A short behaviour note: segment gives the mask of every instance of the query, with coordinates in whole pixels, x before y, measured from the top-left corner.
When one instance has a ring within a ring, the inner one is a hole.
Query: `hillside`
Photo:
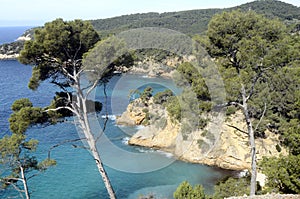
[[[289,22],[299,22],[300,18],[300,8],[293,5],[282,2],[275,0],[260,0],[248,3],[236,7],[223,9],[201,9],[185,11],[175,12],[168,12],[159,14],[154,12],[148,13],[127,15],[105,19],[100,19],[91,21],[94,27],[102,34],[106,34],[119,32],[125,30],[132,28],[149,27],[158,27],[167,28],[179,31],[186,34],[199,34],[203,32],[207,29],[207,25],[211,18],[214,14],[228,10],[236,9],[247,10],[253,10],[258,13],[263,14],[271,18],[277,17],[284,21]]]
[[[235,9],[248,10],[253,10],[270,18],[278,17],[287,24],[299,24],[295,27],[295,31],[300,31],[300,7],[275,0],[259,0],[253,2],[247,3],[236,7],[223,9],[200,9],[176,12],[156,13],[155,12],[126,15],[104,19],[91,20],[92,24],[102,37],[129,29],[145,27],[158,27],[172,29],[189,35],[202,34],[207,30],[207,26],[212,16],[218,13]],[[24,41],[0,45],[0,59],[15,59],[18,55],[23,46]],[[33,30],[27,30],[32,34]],[[23,36],[27,35],[27,31]]]

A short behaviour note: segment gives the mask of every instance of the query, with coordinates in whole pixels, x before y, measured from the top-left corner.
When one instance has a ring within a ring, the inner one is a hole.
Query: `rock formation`
[[[150,124],[141,129],[129,139],[129,144],[154,148],[173,153],[179,159],[194,163],[199,163],[231,170],[241,170],[250,169],[251,166],[250,149],[248,138],[246,131],[246,125],[244,121],[242,112],[238,111],[233,115],[228,117],[221,113],[214,113],[207,116],[210,121],[205,129],[191,132],[187,136],[183,136],[180,130],[182,124],[173,122],[166,110],[163,106],[151,102],[146,108],[142,105],[140,101],[135,101],[130,104],[125,112],[117,120],[117,124],[140,125],[146,120],[150,120]],[[264,156],[279,156],[280,152],[277,151],[276,146],[280,144],[278,136],[266,130],[266,139],[256,138],[257,158],[259,161]],[[282,149],[281,154],[286,154],[286,150]],[[237,129],[245,131],[244,133]]]
[[[0,45],[0,60],[14,60],[18,58],[20,52],[23,48],[25,41],[27,41],[33,39],[33,33],[34,29],[30,29],[26,31],[25,32],[25,33],[19,37],[18,37],[16,41],[13,42]]]

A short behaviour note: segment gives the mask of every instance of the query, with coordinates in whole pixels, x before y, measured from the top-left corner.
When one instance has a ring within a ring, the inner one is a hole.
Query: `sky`
[[[100,19],[130,14],[150,12],[158,12],[160,13],[174,11],[178,11],[195,9],[216,8],[226,8],[244,4],[253,0],[0,0],[0,26],[38,26],[58,18],[63,18],[64,20],[83,19]],[[300,0],[281,0],[281,1],[295,5],[300,7]]]

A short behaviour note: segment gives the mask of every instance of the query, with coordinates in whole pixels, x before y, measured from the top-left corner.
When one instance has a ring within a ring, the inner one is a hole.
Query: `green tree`
[[[296,156],[300,155],[300,145],[299,147],[300,139],[300,123],[299,119],[293,119],[284,127],[286,128],[284,133],[283,135],[284,139],[284,143],[289,149],[289,153]]]
[[[249,194],[250,188],[249,184],[250,180],[249,177],[237,178],[236,178],[231,177],[227,179],[219,182],[215,185],[214,190],[213,198],[216,199],[221,199],[233,196],[242,196],[246,194]]]
[[[49,167],[56,164],[55,160],[50,159],[48,158],[43,161],[39,162],[33,154],[37,147],[39,141],[32,139],[26,139],[25,130],[33,123],[43,123],[44,118],[46,118],[42,112],[41,109],[32,107],[32,103],[27,99],[21,99],[15,101],[11,108],[14,111],[10,118],[10,128],[12,132],[12,136],[5,136],[0,139],[0,152],[1,160],[0,158],[1,169],[5,169],[1,174],[0,181],[3,188],[5,188],[9,186],[13,186],[16,190],[20,192],[22,198],[23,192],[27,199],[31,198],[30,197],[30,193],[28,185],[28,180]],[[23,187],[19,188],[19,182],[22,182]]]
[[[172,118],[182,123],[181,132],[185,140],[189,137],[186,135],[199,129],[203,129],[206,125],[208,121],[203,114],[204,113],[210,111],[212,105],[209,91],[205,81],[201,74],[201,67],[194,67],[192,63],[185,62],[178,66],[174,74],[174,78],[177,85],[183,89],[182,93],[178,96],[169,98],[166,106],[168,111]]]
[[[204,79],[199,72],[192,64],[188,62],[184,62],[184,63],[178,66],[177,71],[180,74],[179,77],[175,77],[175,80],[178,85],[182,87],[191,87],[192,91],[196,94],[197,99],[204,101],[209,101],[210,99],[210,95],[206,84]]]
[[[173,195],[175,199],[205,199],[206,196],[205,195],[204,190],[202,186],[203,185],[196,185],[195,184],[194,189],[192,185],[190,185],[186,180],[179,185]]]
[[[148,102],[152,96],[153,91],[152,87],[148,86],[149,87],[146,87],[143,91],[142,93],[141,91],[140,98],[145,105],[147,106],[148,104]]]
[[[220,70],[223,76],[228,97],[228,101],[227,105],[232,105],[237,106],[243,111],[247,127],[247,132],[249,136],[251,151],[251,184],[250,195],[255,195],[256,183],[256,164],[255,129],[253,124],[251,111],[256,103],[252,102],[258,92],[262,91],[263,86],[268,84],[270,73],[275,71],[285,64],[287,56],[285,56],[286,44],[285,40],[287,36],[286,28],[279,20],[270,20],[251,11],[248,12],[234,11],[215,15],[209,23],[207,35],[210,43],[208,49],[211,56],[218,59],[220,65]],[[263,104],[259,115],[262,120],[267,104],[262,97],[259,104]],[[264,95],[267,96],[268,92],[267,90]]]
[[[169,89],[167,89],[164,91],[156,93],[153,97],[154,103],[163,105],[163,104],[167,102],[170,97],[174,96],[173,92]]]
[[[36,30],[34,36],[34,40],[26,42],[24,48],[20,54],[19,60],[21,63],[33,65],[33,70],[29,85],[30,89],[37,89],[41,81],[47,80],[56,85],[66,94],[60,97],[61,101],[65,103],[58,107],[46,110],[46,112],[66,109],[74,114],[84,135],[99,172],[101,175],[110,198],[115,198],[115,194],[103,165],[99,152],[96,146],[97,139],[91,130],[88,114],[89,111],[87,102],[89,96],[95,87],[102,82],[105,82],[103,75],[111,62],[107,63],[104,60],[111,60],[109,56],[114,54],[115,50],[113,45],[106,41],[102,41],[98,43],[99,48],[96,54],[88,53],[100,59],[105,67],[99,68],[95,71],[95,66],[92,62],[88,69],[83,62],[84,54],[94,47],[99,40],[99,36],[90,23],[82,20],[76,20],[67,22],[60,19],[50,22],[46,23],[44,27]],[[70,88],[74,89],[71,94],[69,92]],[[84,76],[87,81],[81,81]],[[75,99],[72,101],[73,95]]]
[[[192,185],[191,185],[186,181],[185,181],[181,183],[173,194],[175,199],[185,199],[189,198],[190,194],[192,193],[193,189]]]
[[[300,160],[300,156],[299,154],[297,155],[288,155],[290,156],[275,158],[277,157],[265,158],[264,158],[260,165],[261,165],[262,169],[262,172],[267,175],[266,192],[276,192],[274,193],[280,192],[278,193],[300,194],[300,169],[299,164]]]

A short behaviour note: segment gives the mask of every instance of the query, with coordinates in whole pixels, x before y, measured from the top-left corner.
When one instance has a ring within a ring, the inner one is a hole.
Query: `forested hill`
[[[190,34],[199,34],[203,32],[207,29],[207,25],[213,15],[220,12],[227,10],[237,9],[246,10],[253,10],[257,12],[265,15],[272,18],[277,17],[285,21],[290,22],[296,22],[300,23],[300,8],[293,5],[282,2],[275,0],[259,0],[253,2],[244,4],[236,7],[223,9],[202,9],[185,11],[175,12],[168,12],[159,14],[154,12],[141,14],[135,14],[127,15],[105,19],[100,19],[91,21],[96,30],[100,31],[102,34],[106,34],[118,32],[129,29],[133,28],[148,27],[160,27],[167,28],[179,31],[183,33]]]
[[[134,28],[147,27],[160,27],[175,30],[190,35],[200,34],[207,30],[207,26],[213,15],[224,11],[228,11],[236,9],[246,10],[253,10],[270,18],[278,17],[286,23],[289,24],[298,24],[294,28],[295,31],[300,31],[300,8],[290,4],[275,0],[258,0],[235,7],[222,9],[201,9],[185,11],[160,13],[154,13],[156,12],[134,14],[104,19],[91,20],[93,26],[99,33],[101,38],[111,34]],[[8,44],[0,45],[0,59],[14,59],[22,48],[25,41],[18,42]]]

